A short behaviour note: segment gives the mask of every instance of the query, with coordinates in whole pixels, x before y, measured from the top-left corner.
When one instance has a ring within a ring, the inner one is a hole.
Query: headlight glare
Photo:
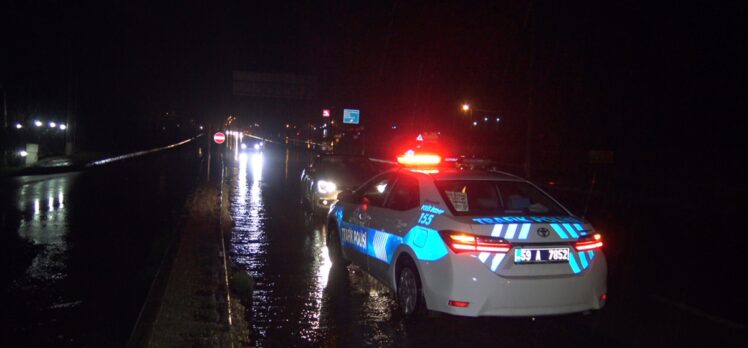
[[[337,190],[336,184],[332,182],[324,180],[319,180],[317,183],[317,188],[319,193],[326,194],[334,192]]]

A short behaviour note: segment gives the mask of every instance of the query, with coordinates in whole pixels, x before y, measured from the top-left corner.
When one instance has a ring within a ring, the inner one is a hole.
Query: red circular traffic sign
[[[217,144],[222,144],[225,140],[225,134],[221,132],[216,132],[214,135],[214,142]]]

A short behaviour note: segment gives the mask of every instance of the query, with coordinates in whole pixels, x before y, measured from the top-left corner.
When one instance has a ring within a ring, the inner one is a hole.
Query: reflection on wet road
[[[65,346],[121,346],[127,341],[153,277],[167,246],[175,239],[174,226],[186,198],[197,177],[197,162],[191,147],[187,156],[163,155],[84,172],[7,178],[0,182],[0,259],[3,263],[0,279],[2,318],[4,325],[0,329],[3,345],[8,346]],[[170,161],[170,166],[163,166],[161,161]]]
[[[235,225],[231,242],[232,260],[249,272],[256,282],[251,313],[252,333],[259,345],[310,345],[365,342],[377,345],[389,345],[393,337],[389,323],[393,301],[381,287],[360,272],[349,273],[333,267],[325,245],[326,228],[322,221],[301,210],[298,201],[298,183],[301,166],[308,161],[308,154],[284,150],[270,150],[263,154],[256,153],[241,157],[239,162],[230,169],[231,187],[231,210]]]
[[[26,272],[28,277],[23,280],[30,283],[43,282],[52,287],[67,276],[66,264],[64,260],[68,245],[65,238],[68,228],[67,221],[68,209],[65,205],[65,198],[78,173],[73,173],[25,184],[20,189],[17,209],[23,217],[18,228],[18,235],[25,240],[41,249],[34,258]]]

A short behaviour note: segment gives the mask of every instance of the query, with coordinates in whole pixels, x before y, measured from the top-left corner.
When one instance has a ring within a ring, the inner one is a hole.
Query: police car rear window
[[[440,193],[449,206],[453,214],[474,216],[483,215],[549,215],[556,216],[569,214],[545,194],[527,183],[506,181],[475,181],[445,180],[435,182]]]

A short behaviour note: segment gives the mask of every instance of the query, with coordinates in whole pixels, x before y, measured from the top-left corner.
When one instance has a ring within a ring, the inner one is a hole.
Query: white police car
[[[328,247],[333,262],[355,264],[394,290],[403,313],[408,317],[429,310],[464,316],[531,316],[570,313],[601,309],[605,305],[607,264],[602,249],[602,239],[590,224],[576,217],[552,198],[530,182],[507,173],[425,169],[424,165],[437,165],[441,159],[436,155],[411,154],[397,158],[399,162],[408,166],[387,171],[371,179],[354,192],[342,192],[328,214]]]

